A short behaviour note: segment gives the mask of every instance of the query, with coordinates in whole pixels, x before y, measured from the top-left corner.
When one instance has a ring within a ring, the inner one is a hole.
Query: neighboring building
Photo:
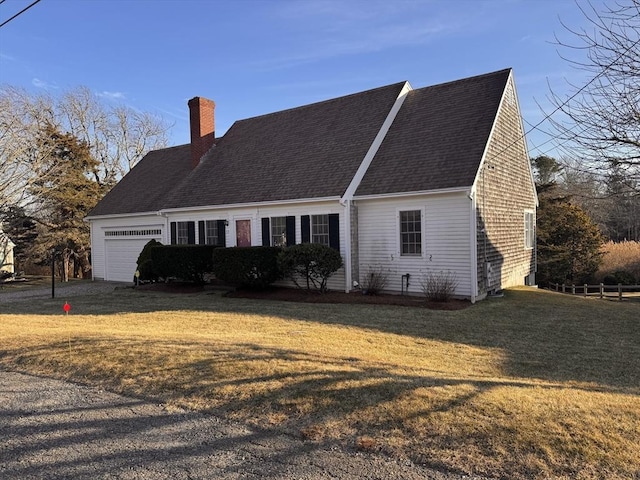
[[[535,261],[535,214],[537,202],[512,71],[505,70],[414,90],[407,81],[309,105],[235,122],[225,135],[215,139],[214,102],[197,97],[190,100],[191,144],[149,152],[90,212],[93,272],[95,279],[131,281],[140,249],[152,238],[165,243],[197,243],[229,246],[294,244],[304,242],[324,243],[340,250],[346,265],[330,281],[329,288],[349,291],[374,268],[388,272],[387,291],[404,291],[409,277],[408,293],[421,293],[421,279],[428,272],[451,271],[458,279],[457,295],[475,300],[504,287],[534,283]]]
[[[14,264],[14,252],[13,252],[15,245],[8,236],[2,229],[2,225],[0,223],[0,271],[3,271],[11,273],[15,273]]]

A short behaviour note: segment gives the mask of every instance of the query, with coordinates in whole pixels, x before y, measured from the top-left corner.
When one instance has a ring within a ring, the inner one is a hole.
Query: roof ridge
[[[513,69],[512,67],[508,67],[503,69],[485,73],[484,74],[474,75],[467,77],[459,79],[443,82],[436,84],[424,86],[425,87],[414,88],[414,91],[441,87],[473,80],[477,80],[481,79],[485,77],[496,76],[507,72],[511,72]]]
[[[340,100],[342,100],[359,95],[375,92],[386,88],[399,87],[407,83],[407,80],[397,82],[369,89],[340,96],[318,101],[307,104],[271,112],[238,120],[235,123],[243,122],[269,116],[311,107],[315,107],[322,104],[326,104]]]

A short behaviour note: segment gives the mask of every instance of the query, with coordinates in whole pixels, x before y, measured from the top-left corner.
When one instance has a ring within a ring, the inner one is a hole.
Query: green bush
[[[264,288],[281,278],[277,263],[278,255],[283,249],[279,247],[259,246],[252,247],[240,247],[220,248],[213,251],[213,272],[218,279],[226,283],[240,287],[256,289]]]
[[[291,279],[297,287],[302,288],[298,281],[305,282],[307,290],[316,289],[322,292],[326,292],[328,278],[343,266],[342,257],[338,251],[326,245],[318,244],[305,243],[288,247],[281,251],[278,257],[278,265],[283,277],[287,277]]]
[[[152,239],[144,246],[137,260],[137,270],[140,274],[139,281],[145,282],[158,280],[158,276],[153,266],[153,262],[151,256],[151,248],[164,245],[162,243]],[[134,284],[136,280],[134,276]]]
[[[624,271],[617,271],[612,274],[605,276],[602,283],[606,285],[615,285],[619,284],[626,285],[635,285],[636,281],[635,277],[630,272]]]
[[[213,271],[213,252],[216,246],[208,245],[170,245],[166,246],[156,246],[151,249],[151,256],[155,273],[160,277],[166,279],[173,278],[184,281],[200,283],[204,283],[204,276]]]

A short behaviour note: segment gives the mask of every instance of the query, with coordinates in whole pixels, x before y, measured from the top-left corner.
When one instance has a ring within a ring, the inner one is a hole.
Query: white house
[[[452,271],[458,280],[457,295],[475,300],[501,288],[533,282],[535,269],[535,213],[537,202],[512,71],[504,70],[419,89],[402,82],[355,94],[235,122],[223,137],[215,138],[214,102],[200,97],[190,99],[191,144],[149,152],[90,212],[93,273],[95,279],[132,281],[137,255],[151,238],[166,243],[194,243],[230,246],[291,244],[305,242],[325,243],[339,250],[346,266],[330,280],[329,288],[349,291],[373,269],[386,271],[389,291],[421,293],[421,279],[427,272]]]
[[[14,249],[15,245],[8,236],[2,229],[2,225],[0,223],[0,271],[15,273],[14,258]]]

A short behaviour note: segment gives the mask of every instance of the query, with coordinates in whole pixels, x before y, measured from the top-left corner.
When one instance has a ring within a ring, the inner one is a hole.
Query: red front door
[[[241,247],[246,247],[251,246],[251,220],[236,220],[236,246]]]

